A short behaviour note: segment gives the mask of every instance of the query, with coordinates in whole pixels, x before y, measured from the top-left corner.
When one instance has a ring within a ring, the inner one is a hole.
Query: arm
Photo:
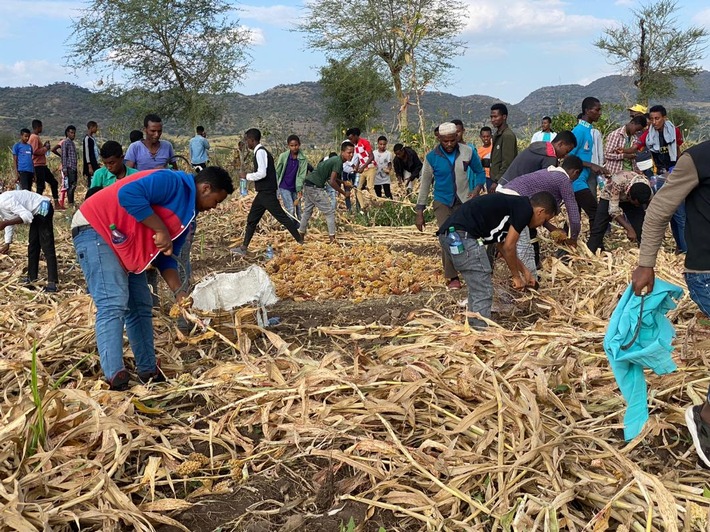
[[[569,179],[565,179],[566,182],[561,186],[561,196],[566,208],[570,227],[570,239],[576,241],[581,231],[581,214],[575,198],[573,188]]]
[[[13,240],[14,230],[14,226],[25,223],[21,217],[18,216],[8,220],[4,220],[0,221],[0,230],[4,230],[5,234],[5,242],[0,248],[0,254],[7,254],[8,251]]]
[[[606,160],[622,160],[627,158],[623,151],[623,138],[615,132],[612,132],[607,138],[605,149],[604,156]],[[637,150],[633,150],[634,152]]]
[[[329,182],[332,188],[336,190],[341,195],[345,196],[347,195],[342,186],[342,181],[339,177],[339,173],[334,170],[331,174]]]
[[[501,244],[498,244],[498,248],[510,270],[512,275],[513,286],[517,289],[522,289],[532,278],[530,273],[518,258],[516,248],[519,237],[519,233],[515,228],[511,226],[508,231],[505,241]]]
[[[469,184],[469,197],[477,196],[480,192],[485,184],[486,176],[479,156],[476,150],[472,148],[472,156],[468,170]]]
[[[61,146],[62,145],[58,144],[52,148],[51,151],[51,152],[60,157],[61,157]]]
[[[90,141],[86,144],[90,144],[89,156],[88,161],[89,159],[90,170],[91,174],[99,168],[99,164],[96,157],[95,140],[91,137],[86,137]]]
[[[517,146],[515,138],[511,136],[504,136],[501,143],[502,159],[501,167],[498,175],[502,177],[510,165],[517,155]]]
[[[247,180],[252,181],[257,181],[265,178],[267,174],[268,157],[265,149],[260,149],[255,153],[256,169],[257,171],[245,174]]]
[[[424,215],[423,213],[427,202],[429,193],[433,180],[433,170],[426,157],[425,160],[421,177],[421,183],[416,208],[416,212],[415,225],[419,231],[423,231],[423,227],[425,226]]]
[[[283,177],[285,170],[286,166],[286,162],[289,152],[287,152],[280,154],[275,164],[276,175],[277,177],[277,183],[280,183]]]

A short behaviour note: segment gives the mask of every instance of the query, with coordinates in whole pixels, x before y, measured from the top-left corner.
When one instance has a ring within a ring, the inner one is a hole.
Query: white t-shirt
[[[51,204],[49,198],[43,196],[30,191],[22,190],[18,191],[8,191],[0,194],[0,219],[7,221],[18,217],[22,219],[23,223],[28,224],[32,222],[35,215],[42,214],[42,208],[47,209]],[[11,224],[5,228],[5,243],[12,243],[15,226]]]
[[[390,184],[391,182],[389,174],[385,173],[392,161],[392,154],[388,150],[381,152],[378,150],[374,150],[374,155],[377,171],[376,171],[374,184],[379,185]]]

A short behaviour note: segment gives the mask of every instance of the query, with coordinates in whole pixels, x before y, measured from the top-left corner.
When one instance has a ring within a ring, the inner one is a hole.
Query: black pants
[[[41,195],[43,194],[45,187],[45,183],[49,184],[51,189],[53,199],[58,202],[59,196],[59,183],[47,166],[36,166],[34,167],[37,186],[37,193]]]
[[[30,225],[29,233],[28,254],[28,278],[30,282],[37,280],[38,276],[40,253],[40,249],[44,254],[47,265],[48,275],[48,281],[51,283],[58,283],[58,269],[53,230],[53,207],[50,205],[47,215],[43,216],[39,215],[35,215]]]
[[[590,227],[591,227],[595,219],[598,206],[596,197],[589,188],[575,192],[575,198],[580,209],[586,213],[589,219]]]
[[[273,217],[280,223],[287,228],[296,241],[301,241],[302,237],[298,230],[300,223],[289,216],[283,209],[278,199],[276,190],[272,191],[259,191],[253,201],[247,218],[246,229],[243,246],[248,247],[257,227],[259,222],[266,211],[270,212]]]
[[[68,187],[67,190],[67,199],[69,204],[73,205],[75,201],[75,191],[77,186],[78,178],[77,170],[73,169],[69,169],[66,174]]]
[[[381,185],[374,185],[375,195],[376,193],[377,197],[382,197],[382,193],[384,189],[384,196],[390,199],[393,199],[393,196],[391,192],[391,185],[389,184],[385,184]]]
[[[604,250],[603,240],[612,218],[609,214],[609,200],[602,199],[599,203],[595,218],[590,231],[590,236],[587,245],[590,250],[595,253],[598,248]],[[645,212],[642,207],[633,205],[627,202],[621,202],[620,206],[637,235],[637,241],[640,242],[642,233],[642,228],[645,216]]]
[[[31,191],[34,178],[34,172],[27,172],[21,171],[18,172],[19,176],[20,188],[23,190],[27,190]]]

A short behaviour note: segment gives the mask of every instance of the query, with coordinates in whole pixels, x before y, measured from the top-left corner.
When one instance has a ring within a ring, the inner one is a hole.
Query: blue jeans
[[[685,201],[679,205],[679,206],[675,213],[674,213],[670,224],[673,237],[676,243],[677,250],[684,253],[687,253],[687,245],[685,237],[685,228],[686,218]],[[654,192],[658,192],[665,183],[665,178],[661,176],[656,176],[656,185],[654,188]]]
[[[282,202],[284,210],[289,214],[295,217],[300,220],[301,216],[301,211],[300,202],[298,205],[296,202],[298,198],[298,193],[294,191],[286,190],[288,189],[278,188],[278,195]]]
[[[688,273],[690,272],[684,274],[690,297],[697,304],[700,309],[706,316],[710,317],[710,273]]]
[[[328,194],[330,198],[332,207],[334,212],[337,208],[337,191],[328,183],[325,184],[325,189]]]
[[[156,368],[152,319],[152,299],[145,273],[138,274],[126,273],[112,249],[94,229],[87,228],[74,237],[74,246],[91,296],[96,306],[95,333],[102,371],[108,380],[124,369],[123,356],[123,331],[125,327],[138,372],[153,372]]]

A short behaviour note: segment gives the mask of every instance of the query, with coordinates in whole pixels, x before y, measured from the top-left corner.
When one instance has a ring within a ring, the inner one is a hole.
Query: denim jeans
[[[153,372],[156,368],[152,319],[152,300],[145,273],[135,274],[126,272],[111,248],[93,228],[87,228],[74,237],[74,246],[91,296],[96,307],[95,333],[102,371],[108,380],[124,369],[123,356],[123,336],[124,324],[138,372]]]
[[[694,273],[686,272],[684,275],[691,299],[697,304],[700,309],[706,316],[710,317],[710,273]]]
[[[486,318],[490,318],[493,298],[492,268],[488,258],[486,247],[476,240],[468,238],[463,238],[464,252],[460,254],[451,255],[445,235],[440,235],[439,239],[443,252],[447,254],[454,266],[465,280],[468,293],[468,312],[476,312]],[[484,321],[474,318],[469,318],[468,321],[471,326],[478,328],[488,327]]]
[[[329,195],[333,211],[337,211],[337,191],[328,183],[325,184],[325,189],[328,194]]]
[[[299,230],[305,236],[310,219],[313,213],[314,207],[318,209],[326,219],[329,236],[333,237],[336,233],[336,228],[335,211],[328,193],[324,188],[304,186],[302,197],[304,204],[302,217]]]
[[[288,189],[278,188],[278,195],[282,202],[284,210],[289,214],[300,220],[301,215],[301,211],[300,204],[296,202],[298,198],[298,193],[294,191],[286,190]]]
[[[676,244],[677,250],[687,254],[687,244],[685,238],[685,229],[686,217],[685,202],[682,202],[674,214],[670,222],[672,234]],[[656,176],[656,184],[654,188],[654,192],[658,192],[662,187],[665,184],[666,178],[662,176]]]

